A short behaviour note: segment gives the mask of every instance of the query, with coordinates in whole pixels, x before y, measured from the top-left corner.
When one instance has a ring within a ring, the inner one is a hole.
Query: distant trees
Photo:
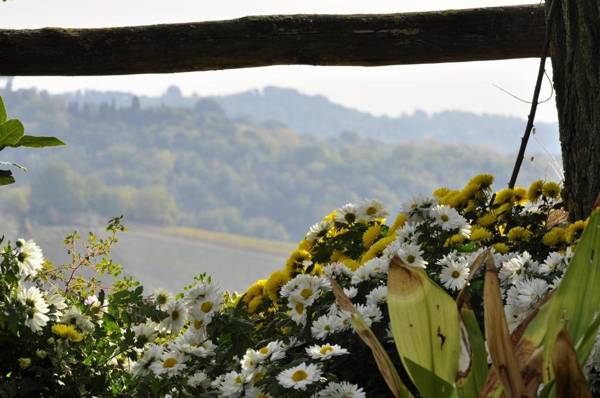
[[[378,198],[395,210],[414,193],[427,194],[443,183],[457,186],[474,174],[485,171],[498,175],[500,185],[504,182],[510,170],[512,158],[463,146],[428,145],[424,146],[390,144],[366,139],[353,132],[323,139],[298,135],[280,123],[258,123],[228,118],[217,103],[207,100],[199,101],[193,108],[143,107],[134,110],[130,105],[65,105],[60,98],[31,91],[2,92],[10,108],[27,117],[24,122],[32,132],[47,132],[60,135],[69,146],[40,154],[29,151],[15,153],[15,160],[31,165],[34,172],[24,175],[18,203],[24,218],[44,223],[73,223],[90,213],[103,220],[123,213],[130,222],[164,225],[176,224],[276,239],[300,239],[307,227],[335,207],[365,198]],[[524,170],[522,182],[544,176],[544,170]],[[8,202],[0,191],[0,213]]]

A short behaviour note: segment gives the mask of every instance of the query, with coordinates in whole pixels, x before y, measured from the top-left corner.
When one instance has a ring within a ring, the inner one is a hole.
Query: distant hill
[[[214,99],[184,97],[174,88],[161,98],[138,98],[130,95],[126,104],[124,94],[86,93],[58,96],[34,90],[0,90],[10,115],[22,119],[29,134],[59,136],[68,146],[37,151],[10,148],[2,152],[2,160],[18,162],[29,167],[29,173],[16,170],[18,184],[0,189],[0,221],[12,217],[24,226],[27,221],[50,225],[76,225],[92,219],[102,221],[124,213],[128,222],[159,226],[175,225],[285,241],[298,241],[310,225],[338,206],[366,198],[379,198],[393,212],[414,195],[425,194],[440,186],[458,187],[476,173],[487,172],[498,176],[498,186],[506,185],[514,162],[514,153],[498,153],[501,143],[482,144],[482,139],[492,134],[463,130],[461,142],[448,143],[433,133],[418,142],[395,142],[349,131],[339,133],[301,134],[280,120],[260,121],[261,99],[255,100],[257,113],[248,117],[233,117]],[[525,184],[535,178],[556,178],[546,157],[537,155],[532,163],[528,157],[518,182]],[[301,112],[307,120],[321,117],[318,104],[323,100],[284,90],[276,92],[304,103],[307,108]],[[349,112],[329,119],[340,123],[356,114],[370,120],[384,120],[324,102],[321,108]],[[505,133],[504,146],[517,147],[519,139]],[[453,123],[460,124],[458,114],[448,113],[445,125],[451,126],[452,114],[458,118]],[[275,101],[267,91],[265,103]],[[409,136],[408,128],[398,134]],[[426,121],[442,116],[422,117]]]
[[[442,144],[464,144],[484,146],[500,153],[513,154],[517,149],[526,123],[524,119],[512,117],[488,114],[479,115],[474,113],[452,110],[431,114],[420,111],[398,117],[376,116],[334,103],[322,95],[306,95],[294,89],[273,87],[267,87],[262,90],[254,90],[236,94],[209,98],[219,103],[229,117],[258,122],[278,122],[301,134],[306,134],[321,138],[337,136],[345,132],[352,132],[361,136],[386,142],[405,143],[416,143],[430,140]],[[66,100],[81,103],[112,103],[116,106],[129,106],[134,98],[131,93],[86,91],[64,94]],[[172,86],[162,96],[154,97],[143,96],[138,98],[141,107],[166,106],[184,107],[193,108],[201,98],[197,96],[183,96],[178,87]],[[560,153],[557,124],[538,122],[536,126],[536,142],[532,142],[531,147],[535,152],[543,152],[542,147],[551,153]]]

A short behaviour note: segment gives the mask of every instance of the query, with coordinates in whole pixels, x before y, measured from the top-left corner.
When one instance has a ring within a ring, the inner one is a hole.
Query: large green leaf
[[[7,146],[12,146],[19,142],[19,140],[23,137],[24,133],[24,128],[21,122],[15,119],[11,119],[6,121],[0,125],[0,147]]]
[[[456,304],[448,294],[431,280],[423,270],[407,266],[396,256],[390,263],[388,278],[388,307],[392,331],[397,349],[407,371],[420,392],[425,397],[439,396],[430,379],[412,371],[408,365],[409,361],[425,369],[450,385],[454,385],[457,376],[460,348],[459,314]]]
[[[14,183],[15,181],[14,177],[12,176],[12,172],[9,170],[0,170],[0,186],[4,185],[8,185]]]
[[[0,97],[0,124],[5,122],[7,118],[7,114],[6,111],[2,97]]]
[[[55,137],[33,136],[25,135],[13,146],[18,147],[23,147],[40,148],[44,147],[61,146],[66,144]]]
[[[580,340],[590,333],[596,333],[588,329],[600,312],[600,261],[600,209],[592,213],[587,227],[576,248],[574,255],[566,272],[550,303],[548,311],[546,332],[544,344],[544,382],[548,382],[553,378],[551,362],[551,356],[558,334],[565,324],[568,332],[578,349],[577,356],[580,364],[585,362],[592,348],[592,344],[580,344]]]

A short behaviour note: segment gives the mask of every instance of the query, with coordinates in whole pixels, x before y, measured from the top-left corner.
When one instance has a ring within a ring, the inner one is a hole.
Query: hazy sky
[[[513,115],[525,118],[529,111],[529,105],[517,101],[493,86],[498,85],[528,101],[531,97],[538,64],[538,59],[409,66],[378,67],[374,68],[342,67],[283,66],[222,71],[173,74],[99,77],[25,77],[16,79],[15,86],[20,87],[36,86],[54,92],[60,92],[86,88],[130,91],[140,94],[156,95],[162,93],[169,85],[176,84],[187,94],[196,93],[200,95],[226,94],[271,85],[295,88],[305,93],[325,95],[335,102],[377,114],[395,115],[420,109],[431,112],[449,109]],[[367,13],[396,12],[520,4],[524,1],[498,0],[302,0],[298,1],[270,0],[11,0],[0,3],[0,28],[32,28],[48,26],[75,27],[95,27],[197,21],[234,18],[248,15],[308,13]],[[538,120],[556,121],[555,101],[550,101],[538,107]],[[546,81],[540,98],[546,98],[550,90]]]

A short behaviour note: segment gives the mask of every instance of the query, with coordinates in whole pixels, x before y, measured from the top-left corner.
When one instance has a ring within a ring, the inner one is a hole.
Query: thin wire
[[[519,101],[528,104],[532,104],[532,102],[523,99],[514,94],[500,86],[492,82],[492,86]],[[538,102],[538,104],[541,104],[549,101],[553,98],[554,94],[554,91],[552,82],[549,76],[546,71],[545,69],[544,71],[544,75],[550,84],[551,91],[548,97],[544,100]]]

